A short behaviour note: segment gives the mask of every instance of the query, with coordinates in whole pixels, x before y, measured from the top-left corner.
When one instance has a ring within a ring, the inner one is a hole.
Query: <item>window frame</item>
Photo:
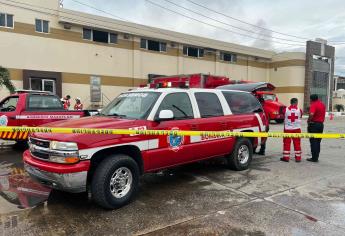
[[[14,29],[14,23],[15,25],[14,18],[14,14],[7,13],[3,12],[0,12],[0,14],[4,14],[5,18],[4,16],[4,21],[5,25],[3,26],[0,25],[0,28]],[[7,16],[10,15],[12,16],[12,27],[9,27],[8,25]]]
[[[44,108],[40,108],[30,107],[30,98],[36,96],[48,96],[57,98],[59,101],[59,97],[55,95],[48,95],[34,94],[31,94],[27,95],[26,105],[26,109],[24,110],[32,112],[33,111],[50,111],[48,112],[57,111],[65,111],[64,107],[63,109],[63,105],[61,102],[62,109],[56,108],[50,108],[48,109]]]
[[[20,96],[16,95],[14,96],[9,96],[2,100],[1,103],[3,103],[7,100],[13,99],[17,99],[16,108],[15,110],[11,111],[0,111],[1,112],[13,112],[17,111],[18,107],[19,99],[20,101]]]
[[[258,99],[252,94],[248,92],[238,91],[233,91],[221,90],[221,92],[230,110],[233,115],[243,115],[254,114],[255,112],[255,111],[252,106],[250,109],[252,110],[249,112],[238,112],[237,110],[233,109],[232,110],[233,106],[228,101],[227,97],[226,96],[227,93],[233,95],[231,96],[235,96],[238,94],[245,94],[251,97],[249,98],[253,100],[251,101],[255,101],[257,108],[262,110],[262,112],[264,111],[262,106]],[[253,105],[251,102],[250,105]]]
[[[118,44],[118,34],[117,33],[109,32],[108,33],[108,44]],[[115,42],[111,42],[110,38],[111,40],[111,35],[114,35],[115,37]]]
[[[220,61],[228,63],[236,63],[237,61],[237,54],[232,53],[228,52],[221,51],[219,57]],[[226,54],[231,56],[231,60],[224,60],[225,53]]]
[[[180,92],[173,92],[165,94],[161,99],[157,100],[158,102],[159,100],[159,104],[156,109],[155,107],[155,112],[153,116],[153,120],[156,120],[159,116],[160,108],[166,97],[167,97],[174,94],[186,94],[189,99],[191,107],[192,116],[190,117],[179,118],[177,119],[174,117],[175,118],[171,120],[189,120],[194,119],[196,114],[195,111],[193,102],[192,98],[188,92],[184,92],[182,91]]]
[[[223,99],[218,92],[204,91],[196,91],[195,93],[194,91],[194,96],[197,108],[198,108],[200,118],[206,118],[221,117],[226,115],[229,114],[229,110],[225,107],[224,108],[223,101],[224,103]],[[222,111],[222,114],[220,115],[204,116],[202,115],[200,107],[198,102],[197,95],[198,94],[212,94],[217,97],[219,104],[220,107]]]
[[[201,58],[205,57],[205,49],[200,47],[194,46],[190,46],[184,45],[183,48],[183,55],[189,57],[196,58]],[[189,53],[189,48],[196,48],[197,50],[197,55],[196,57],[194,56],[190,56]]]
[[[35,32],[40,33],[46,34],[50,34],[50,21],[37,18],[35,18]],[[41,23],[41,31],[37,31],[37,24],[36,26],[37,21],[40,21]],[[44,32],[44,22],[47,22],[48,26],[48,32]]]
[[[150,39],[144,38],[140,38],[140,49],[149,51],[154,52],[167,53],[167,42],[165,42],[157,40]],[[157,42],[159,45],[159,51],[149,49],[148,47],[149,43],[149,41]],[[164,44],[165,46],[165,50],[162,50],[162,45]],[[145,42],[145,47],[143,47],[143,42]]]
[[[84,27],[82,29],[82,38],[83,40],[92,41],[93,43],[93,29]],[[84,34],[85,36],[84,31],[85,30],[90,30],[90,39],[88,39],[84,38]]]

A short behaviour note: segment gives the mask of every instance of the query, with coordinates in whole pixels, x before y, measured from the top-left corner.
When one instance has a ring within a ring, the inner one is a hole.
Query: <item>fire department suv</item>
[[[252,159],[253,148],[260,144],[260,140],[247,138],[194,136],[155,136],[133,135],[108,135],[33,133],[29,139],[29,149],[24,154],[25,170],[36,180],[55,189],[71,192],[82,192],[90,190],[93,200],[102,207],[112,209],[120,207],[128,203],[136,193],[138,189],[140,175],[149,172],[153,172],[175,166],[221,156],[225,156],[230,167],[236,170],[242,170],[247,169]],[[96,116],[66,121],[61,121],[47,124],[51,127],[102,128],[145,130],[159,130],[242,131],[254,132],[266,130],[267,120],[259,102],[251,93],[236,91],[208,89],[156,88],[158,89],[141,88],[121,94]]]

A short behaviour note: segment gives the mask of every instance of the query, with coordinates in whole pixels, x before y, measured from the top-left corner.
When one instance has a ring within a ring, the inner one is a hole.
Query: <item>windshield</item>
[[[263,94],[263,97],[265,101],[276,101],[276,95],[272,94]]]
[[[120,95],[108,105],[101,111],[100,115],[107,116],[121,117],[125,118],[134,119],[145,119],[148,115],[160,94],[161,93],[155,92],[133,92],[131,93],[124,93]]]

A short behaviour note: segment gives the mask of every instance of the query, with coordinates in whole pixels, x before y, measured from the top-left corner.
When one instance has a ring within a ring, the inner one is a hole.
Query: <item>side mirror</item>
[[[174,119],[174,115],[172,111],[170,110],[161,110],[158,117],[157,121],[165,121]]]

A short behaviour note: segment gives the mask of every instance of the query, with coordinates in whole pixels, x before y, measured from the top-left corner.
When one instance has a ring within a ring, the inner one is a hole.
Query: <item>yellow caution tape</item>
[[[334,139],[345,138],[345,134],[333,134],[299,133],[265,132],[243,132],[221,131],[197,131],[175,130],[140,130],[118,129],[104,129],[82,128],[66,128],[44,127],[17,127],[13,126],[8,127],[2,126],[0,128],[0,132],[22,132],[26,133],[30,132],[45,133],[52,133],[75,134],[90,134],[113,135],[159,135],[190,136],[219,137],[217,138],[228,137],[255,137],[286,138],[319,138]]]

